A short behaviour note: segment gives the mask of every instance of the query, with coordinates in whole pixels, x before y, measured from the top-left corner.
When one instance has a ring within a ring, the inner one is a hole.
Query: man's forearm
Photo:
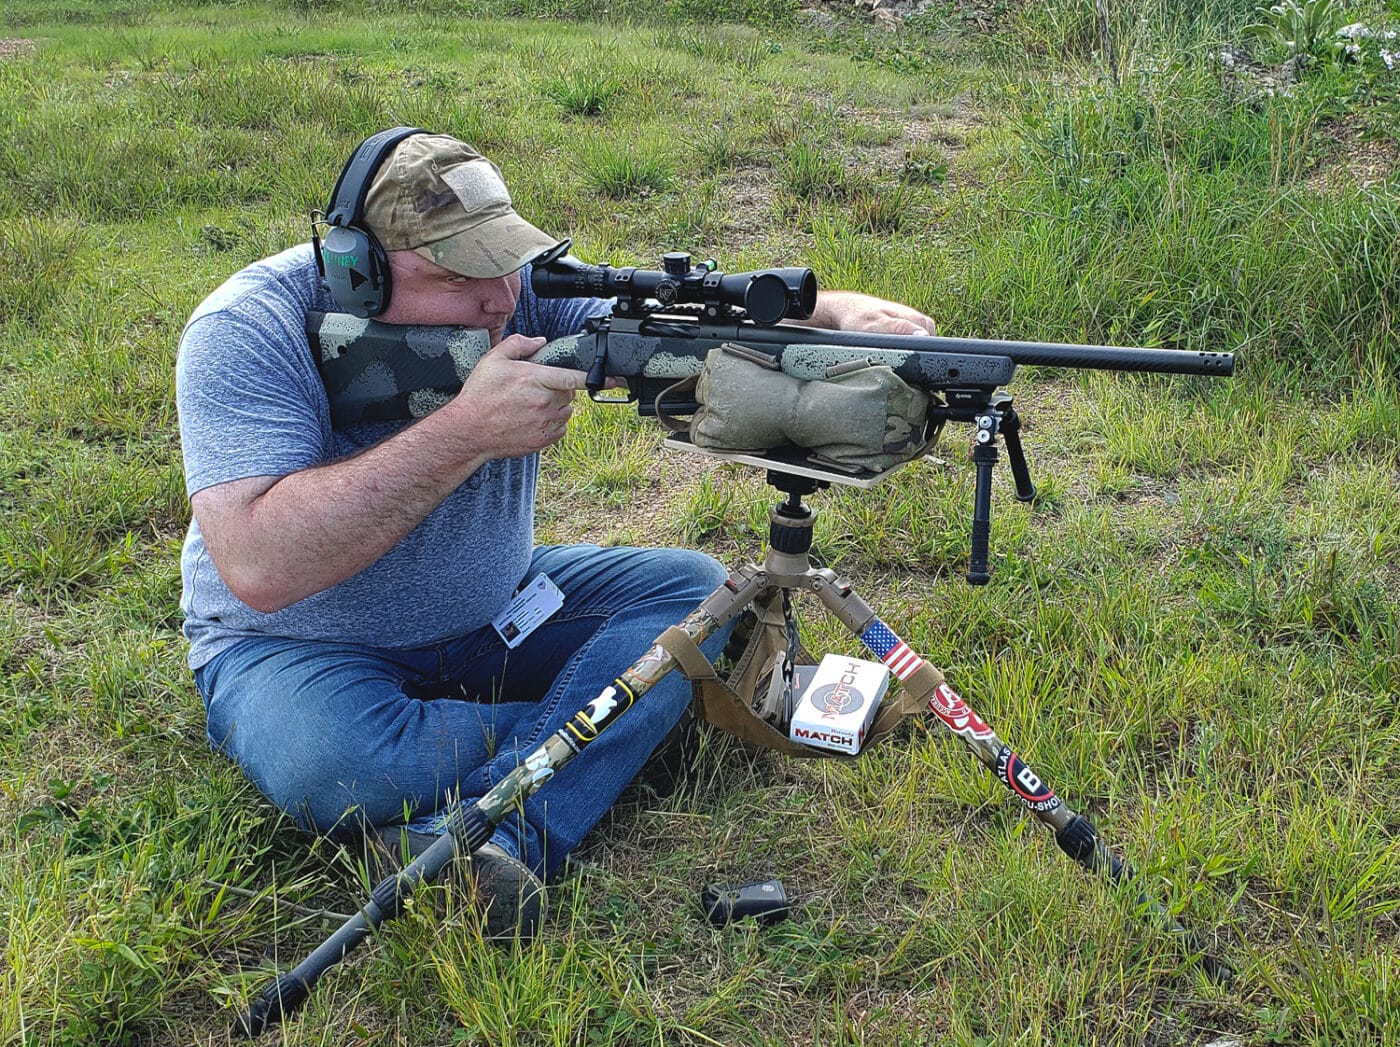
[[[227,507],[195,505],[213,559],[230,590],[253,609],[270,613],[345,580],[381,558],[485,462],[486,457],[465,445],[446,408],[355,456],[293,473],[278,479],[235,514]],[[202,523],[206,511],[222,518],[210,529]]]
[[[896,334],[931,335],[937,333],[934,321],[923,313],[904,305],[857,292],[824,290],[819,292],[812,317],[805,321],[794,321],[803,326],[842,330],[880,332]]]

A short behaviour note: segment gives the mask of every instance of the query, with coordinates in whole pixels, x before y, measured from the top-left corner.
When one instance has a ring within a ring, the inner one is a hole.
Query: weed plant
[[[502,165],[520,210],[592,260],[655,267],[663,250],[689,248],[731,270],[808,263],[823,282],[910,301],[954,334],[1235,351],[1233,381],[1025,370],[1014,385],[1040,499],[1021,506],[997,478],[991,586],[965,586],[972,485],[961,432],[871,492],[835,488],[816,497],[815,555],[848,578],[1143,875],[1143,884],[1241,971],[1233,986],[1212,986],[1121,895],[1076,868],[954,741],[918,722],[853,763],[781,760],[705,730],[693,773],[670,798],[632,793],[577,851],[551,890],[549,930],[530,947],[488,948],[475,913],[447,887],[426,890],[282,1030],[284,1044],[1374,1044],[1400,1041],[1400,775],[1400,389],[1396,86],[1379,63],[1318,66],[1285,86],[1268,55],[1227,68],[1219,56],[1258,15],[1252,2],[1110,4],[1117,75],[1105,63],[1093,3],[1012,5],[996,35],[971,32],[955,8],[931,10],[898,35],[800,28],[791,5],[729,0],[703,5],[508,0],[220,5],[18,0],[4,10],[0,71],[0,955],[0,1044],[229,1044],[232,1010],[312,948],[363,896],[356,856],[298,833],[208,746],[180,635],[178,552],[188,518],[171,392],[175,343],[193,306],[238,267],[299,241],[353,143],[386,125],[413,123],[469,137]],[[627,409],[588,404],[542,464],[539,539],[689,545],[733,564],[760,556],[774,494],[755,471],[661,449],[656,428]],[[695,904],[703,883],[782,876],[796,904],[787,923],[711,928]],[[799,600],[807,647],[856,652],[851,636]]]

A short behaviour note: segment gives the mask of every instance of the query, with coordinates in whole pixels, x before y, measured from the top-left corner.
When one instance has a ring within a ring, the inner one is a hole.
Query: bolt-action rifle
[[[998,434],[1006,445],[1019,499],[1034,498],[1011,397],[1000,391],[1021,364],[1226,376],[1234,371],[1231,354],[836,332],[780,323],[813,315],[817,287],[810,269],[782,269],[726,275],[681,253],[667,255],[663,272],[584,265],[564,255],[567,244],[532,266],[531,285],[540,297],[614,297],[612,314],[592,321],[583,333],[546,344],[533,360],[587,371],[589,394],[602,399],[610,378],[623,378],[642,413],[657,413],[656,399],[678,380],[699,375],[711,350],[733,343],[767,357],[775,367],[799,379],[827,379],[850,364],[882,364],[929,397],[928,430],[950,421],[972,423],[977,474],[969,581],[985,584],[992,470]],[[484,796],[449,809],[449,832],[399,872],[376,885],[364,907],[294,968],[266,987],[237,1020],[240,1031],[255,1036],[299,1008],[323,973],[403,911],[404,901],[419,885],[439,878],[451,861],[480,849],[498,824],[672,671],[703,672],[699,644],[753,605],[770,606],[798,589],[814,594],[898,679],[908,696],[965,741],[977,758],[1053,835],[1060,849],[1084,868],[1120,885],[1137,884],[1135,869],[1111,851],[1086,816],[1071,809],[945,680],[940,672],[912,651],[844,579],[808,559],[814,514],[800,499],[833,481],[868,485],[882,478],[814,464],[795,451],[773,450],[737,458],[768,469],[768,481],[787,496],[770,514],[770,547],[762,563],[745,565],[646,652]],[[400,420],[425,415],[452,398],[490,345],[487,332],[455,328],[393,326],[338,314],[311,314],[307,332],[328,391],[334,424]],[[1139,888],[1136,902],[1217,980],[1229,979],[1230,968],[1203,951],[1197,937]],[[699,405],[666,402],[664,413],[681,416]]]
[[[1019,435],[1020,422],[1011,397],[999,390],[1012,381],[1018,365],[1220,376],[1234,373],[1231,353],[831,331],[781,321],[808,319],[816,309],[817,285],[811,269],[790,267],[725,275],[711,261],[695,266],[683,251],[666,254],[662,271],[587,265],[567,255],[567,241],[531,266],[530,281],[536,296],[614,298],[612,313],[589,321],[583,332],[547,343],[532,359],[536,362],[585,371],[589,396],[604,402],[633,402],[641,415],[688,416],[701,406],[694,400],[668,396],[678,381],[699,375],[711,350],[736,343],[767,357],[773,367],[796,379],[819,380],[855,364],[886,365],[902,380],[930,397],[926,427],[933,434],[949,421],[974,425],[973,461],[976,468],[969,582],[987,583],[992,470],[999,458],[996,437],[1004,442],[1019,501],[1033,501],[1035,491]],[[310,313],[307,334],[329,395],[333,425],[403,420],[427,415],[455,395],[490,345],[488,332],[468,328],[390,325],[341,313]],[[811,462],[799,448],[731,458],[817,479],[869,486],[885,473]],[[605,391],[608,379],[624,379],[627,390]],[[688,446],[682,435],[671,446]]]

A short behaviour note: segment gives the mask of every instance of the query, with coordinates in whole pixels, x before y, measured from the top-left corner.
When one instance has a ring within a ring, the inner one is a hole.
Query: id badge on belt
[[[527,638],[534,630],[562,607],[564,600],[562,593],[546,575],[540,574],[515,595],[504,612],[491,623],[508,648],[515,648]]]

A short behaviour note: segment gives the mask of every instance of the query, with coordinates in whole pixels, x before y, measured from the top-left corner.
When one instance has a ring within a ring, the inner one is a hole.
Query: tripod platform
[[[780,473],[866,489],[873,488],[909,462],[905,462],[882,471],[873,471],[861,468],[847,469],[834,463],[813,462],[807,449],[791,446],[773,449],[763,452],[726,452],[698,446],[685,433],[676,433],[663,440],[663,446],[724,461],[733,462]]]

